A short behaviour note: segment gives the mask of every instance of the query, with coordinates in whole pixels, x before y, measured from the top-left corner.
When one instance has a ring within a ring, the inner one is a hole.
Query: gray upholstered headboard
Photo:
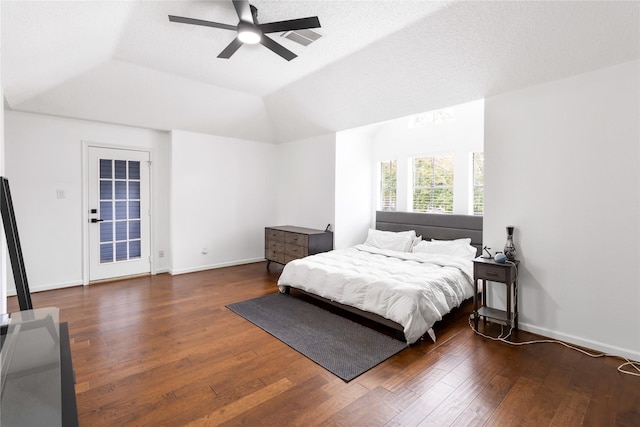
[[[415,230],[418,236],[422,236],[424,240],[436,239],[443,240],[450,240],[460,238],[471,238],[471,243],[477,250],[477,254],[481,256],[482,250],[482,243],[483,217],[481,216],[419,213],[415,212],[398,212],[376,211],[376,229],[387,231],[400,231]]]

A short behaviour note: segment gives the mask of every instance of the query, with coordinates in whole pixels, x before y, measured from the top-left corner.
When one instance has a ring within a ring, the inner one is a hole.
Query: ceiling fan
[[[249,0],[232,0],[239,19],[238,25],[232,25],[184,17],[169,15],[169,21],[174,22],[211,27],[229,30],[237,31],[237,36],[217,57],[229,59],[243,44],[261,44],[288,61],[293,59],[298,56],[269,37],[265,34],[304,29],[317,28],[321,27],[318,17],[310,17],[260,24],[257,18],[257,8],[249,4]]]

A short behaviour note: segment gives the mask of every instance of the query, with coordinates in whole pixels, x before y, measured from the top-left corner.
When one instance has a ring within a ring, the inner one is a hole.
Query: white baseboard
[[[248,264],[265,261],[265,258],[253,258],[251,259],[239,260],[227,262],[206,265],[188,268],[180,269],[169,270],[170,275],[177,275],[190,273],[208,270],[226,267],[240,265]]]
[[[65,288],[79,286],[83,285],[81,280],[77,281],[62,283],[58,283],[39,285],[33,286],[29,284],[29,289],[30,293],[34,293],[39,292]],[[17,294],[16,289],[7,289],[7,296],[16,296]]]
[[[568,334],[564,334],[556,331],[521,322],[518,323],[519,329],[546,337],[562,341],[571,344],[600,352],[625,358],[636,361],[640,361],[640,351],[635,351],[583,338]]]
[[[184,269],[172,270],[168,268],[165,268],[154,270],[153,275],[157,274],[166,273],[173,275],[177,275],[213,269],[246,264],[265,261],[265,258],[254,258],[250,259],[241,260],[207,265]],[[42,285],[29,286],[31,293],[53,290],[77,286],[82,286],[84,282],[80,281],[75,281],[63,283],[50,283]],[[16,296],[17,294],[15,289],[7,289],[7,296]]]

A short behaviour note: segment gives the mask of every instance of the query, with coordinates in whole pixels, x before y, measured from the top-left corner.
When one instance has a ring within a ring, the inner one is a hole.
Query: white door
[[[149,182],[150,156],[148,152],[139,151],[89,147],[88,154],[89,260],[89,281],[148,273],[151,269],[150,258],[150,225]]]

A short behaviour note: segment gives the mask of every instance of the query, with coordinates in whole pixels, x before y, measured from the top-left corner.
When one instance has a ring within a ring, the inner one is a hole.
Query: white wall
[[[410,211],[412,207],[411,188],[412,158],[452,153],[455,157],[454,188],[454,214],[473,214],[471,187],[471,157],[473,152],[482,152],[484,135],[483,109],[484,101],[479,100],[449,107],[454,115],[454,120],[425,127],[409,128],[409,116],[374,125],[376,129],[373,139],[373,162],[397,160],[397,210],[402,211]]]
[[[10,183],[12,195],[30,289],[36,291],[83,284],[82,248],[84,224],[82,220],[83,195],[82,190],[82,141],[108,145],[144,148],[151,151],[154,164],[152,171],[152,207],[154,215],[152,219],[152,237],[155,248],[168,248],[168,147],[168,133],[136,128],[26,113],[7,111],[5,115],[5,133],[6,175]],[[154,250],[153,265],[155,272],[168,270],[168,258],[158,258],[158,251]],[[15,294],[15,287],[10,273],[9,294]],[[56,189],[64,189],[65,199],[57,199]]]
[[[485,104],[485,198],[484,241],[494,249],[504,247],[506,225],[516,225],[515,242],[522,263],[520,269],[520,325],[526,330],[639,360],[640,356],[640,84],[640,62],[634,61],[609,68],[488,98]]]
[[[276,158],[276,145],[180,131],[173,131],[171,135],[171,227],[172,273],[177,274],[237,264],[264,260],[264,227],[276,224],[276,183],[274,169]]]
[[[372,143],[368,130],[359,128],[349,131],[345,131],[337,133],[335,163],[335,223],[334,242],[335,248],[343,248],[362,243],[366,240],[368,228],[375,227],[375,220],[372,208],[375,198],[375,174],[372,157]]]
[[[6,275],[8,274],[7,267],[7,256],[6,241],[3,227],[0,227],[0,313],[6,313],[7,311],[6,304],[7,288],[6,281],[7,283]],[[3,101],[0,107],[0,176],[4,176],[5,172],[4,166],[5,162],[4,135],[4,97],[1,73],[0,74],[0,97]],[[0,37],[0,70],[1,68],[2,61],[1,42],[1,35]],[[2,8],[0,6],[0,22],[1,20],[1,12]]]
[[[270,225],[292,225],[320,229],[325,229],[328,223],[335,225],[335,179],[336,137],[334,133],[316,137],[277,145],[275,163],[277,187],[270,189],[271,196],[275,197],[277,209],[276,224]]]

